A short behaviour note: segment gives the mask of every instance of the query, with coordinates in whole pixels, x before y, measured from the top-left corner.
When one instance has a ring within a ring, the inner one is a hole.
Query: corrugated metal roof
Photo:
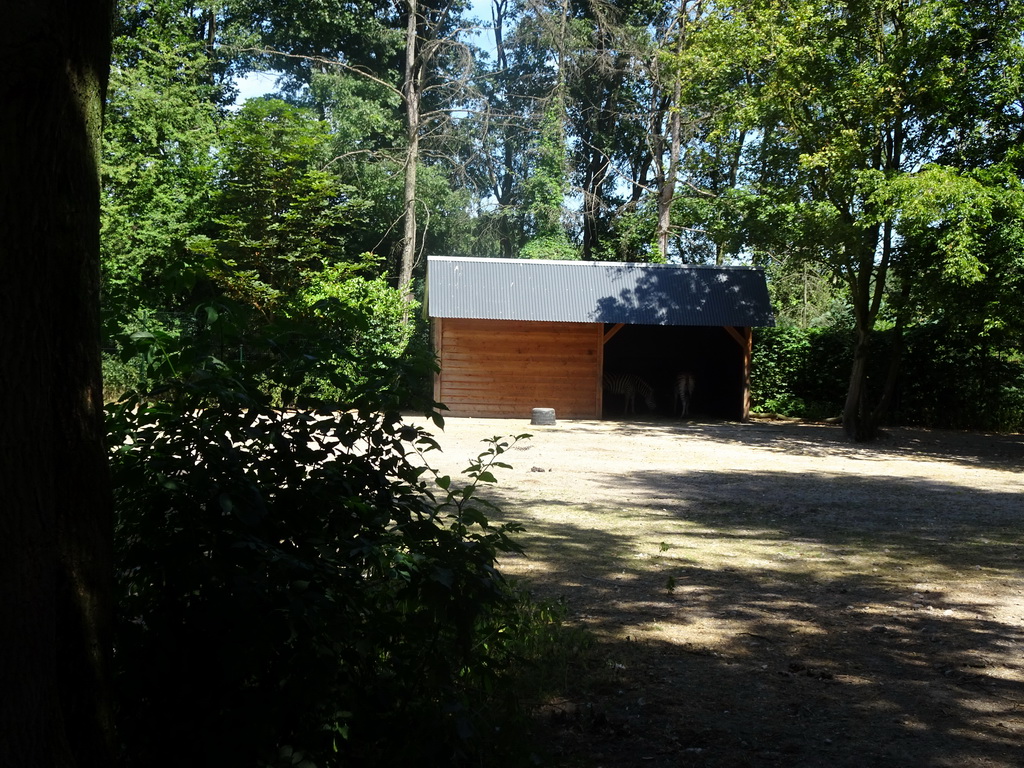
[[[427,304],[430,317],[700,326],[774,326],[774,319],[763,272],[760,268],[594,262],[431,256],[428,260]]]

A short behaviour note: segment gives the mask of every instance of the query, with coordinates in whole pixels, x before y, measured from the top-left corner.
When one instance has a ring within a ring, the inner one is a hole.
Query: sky
[[[272,73],[262,72],[254,72],[236,80],[235,84],[239,91],[236,101],[236,105],[242,105],[247,99],[264,95],[274,90],[276,75]]]

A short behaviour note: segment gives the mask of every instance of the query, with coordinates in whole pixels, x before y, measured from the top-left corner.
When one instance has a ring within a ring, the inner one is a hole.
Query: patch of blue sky
[[[275,92],[278,74],[272,71],[268,72],[250,72],[243,77],[237,79],[234,84],[238,91],[235,103],[237,108],[250,98],[255,98]]]

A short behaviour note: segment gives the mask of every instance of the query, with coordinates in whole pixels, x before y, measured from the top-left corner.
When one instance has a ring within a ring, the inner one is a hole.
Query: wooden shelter
[[[529,418],[534,407],[554,408],[558,418],[577,419],[621,415],[618,402],[606,404],[602,384],[603,373],[620,372],[640,376],[654,388],[658,404],[654,415],[671,415],[674,374],[685,370],[697,376],[692,411],[711,417],[745,419],[749,412],[749,383],[752,327],[774,325],[763,272],[757,268],[442,257],[429,257],[426,305],[441,369],[434,383],[434,397],[455,416]]]

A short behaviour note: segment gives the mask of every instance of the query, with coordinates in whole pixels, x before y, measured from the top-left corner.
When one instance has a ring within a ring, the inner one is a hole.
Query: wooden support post
[[[594,418],[598,420],[603,419],[603,382],[604,360],[604,345],[607,341],[609,337],[603,332],[603,324],[596,325],[599,342],[597,346],[598,351],[598,355],[596,375],[596,413]],[[619,324],[617,327],[621,328],[623,324]]]
[[[751,378],[752,346],[752,327],[736,327],[726,326],[725,329],[739,345],[743,356],[742,373],[742,388],[741,421],[749,421],[751,400],[750,392]]]
[[[624,327],[625,323],[616,324],[604,334],[603,343],[606,344]]]
[[[431,340],[434,353],[440,366],[443,360],[443,318],[436,318],[432,320],[431,329]],[[439,369],[434,375],[433,380],[433,398],[434,402],[442,402],[442,381],[443,369]]]

